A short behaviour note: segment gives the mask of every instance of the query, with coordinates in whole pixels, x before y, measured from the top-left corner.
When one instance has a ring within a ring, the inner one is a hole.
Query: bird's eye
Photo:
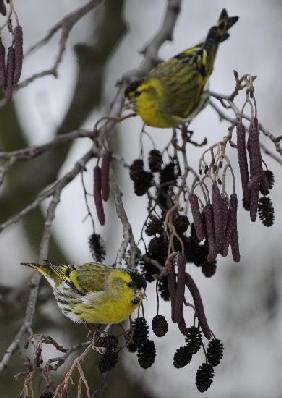
[[[137,90],[135,92],[135,96],[137,97],[141,95],[141,92]]]
[[[132,282],[127,283],[127,285],[128,287],[133,289],[137,287],[136,286],[135,283],[131,281]]]

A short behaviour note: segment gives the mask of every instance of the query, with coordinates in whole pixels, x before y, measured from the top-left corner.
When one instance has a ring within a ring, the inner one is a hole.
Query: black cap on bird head
[[[228,30],[238,21],[239,17],[235,16],[229,17],[227,10],[224,7],[221,12],[217,22],[216,26],[212,27],[209,32],[208,35],[209,38],[212,38],[219,42],[225,41],[229,36]]]
[[[138,290],[142,289],[146,290],[147,284],[147,283],[144,277],[136,271],[134,270],[127,270],[129,273],[132,279],[132,284],[134,285],[133,287]]]

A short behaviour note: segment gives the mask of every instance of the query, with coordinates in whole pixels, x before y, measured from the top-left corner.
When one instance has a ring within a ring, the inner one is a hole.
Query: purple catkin
[[[223,195],[225,196],[222,196],[223,204],[223,222],[224,234],[226,234],[227,228],[228,218],[229,200],[228,196],[227,195]]]
[[[194,225],[196,233],[196,235],[199,241],[202,241],[204,238],[204,231],[201,214],[199,208],[199,204],[197,196],[193,193],[189,194],[189,201],[191,206],[191,210],[194,221]]]
[[[224,237],[225,239],[224,230],[225,214],[224,201],[222,197],[219,189],[216,183],[214,182],[213,181],[212,188],[212,203],[214,219],[214,226],[215,238],[217,250],[218,253],[221,253],[224,243]]]
[[[250,210],[250,217],[252,222],[255,222],[256,220],[257,211],[258,207],[259,193],[259,185],[258,185],[254,187],[251,192]]]
[[[111,156],[111,152],[107,151],[104,155],[102,159],[101,174],[101,190],[102,198],[105,202],[109,199],[110,191],[110,180],[109,182],[110,176],[110,166]]]
[[[250,122],[249,133],[248,147],[250,162],[250,171],[251,175],[252,187],[250,195],[250,217],[252,222],[256,222],[256,217],[258,205],[259,193],[260,186],[261,180],[260,178],[263,173],[262,162],[262,158],[260,149],[259,136],[258,122],[255,117],[251,123]],[[263,184],[264,189],[266,184]],[[256,181],[257,178],[260,181]]]
[[[18,26],[16,26],[13,33],[14,33],[14,40],[15,60],[14,78],[13,81],[15,85],[19,80],[21,75],[23,60],[23,33],[22,28],[19,24]]]
[[[259,173],[258,173],[253,177],[251,179],[248,184],[248,188],[251,192],[254,188],[256,188],[261,184],[265,185],[264,184],[264,180],[266,179],[265,172],[263,171]],[[268,183],[267,184],[268,186]]]
[[[224,196],[223,199],[223,210],[224,218],[223,216],[224,235],[224,240],[221,252],[219,253],[224,257],[226,257],[228,255],[229,237],[228,239],[229,221],[229,201],[228,196]]]
[[[177,286],[176,281],[175,268],[173,262],[172,262],[169,274],[168,275],[168,287],[171,304],[171,318],[174,323],[176,323],[175,310],[175,302],[176,288]]]
[[[247,157],[246,146],[246,133],[244,125],[240,122],[237,127],[237,142],[238,156],[238,160],[240,171],[242,188],[243,194],[243,198],[244,206],[249,209],[250,201],[250,192],[248,188],[249,177],[249,173]]]
[[[202,330],[205,337],[209,340],[211,339],[213,334],[210,328],[209,327],[206,316],[204,310],[204,308],[201,296],[197,286],[195,282],[191,276],[187,273],[186,272],[185,281],[186,285],[190,292],[192,296],[194,302],[196,317],[197,315]]]
[[[176,322],[175,317],[175,304],[176,284],[176,280],[175,269],[174,260],[178,252],[174,252],[169,254],[165,262],[165,266],[162,272],[161,273],[161,277],[164,276],[168,276],[168,287],[171,304],[171,318],[174,323]]]
[[[14,83],[14,75],[15,57],[15,53],[14,49],[11,45],[8,50],[7,61],[6,78],[5,97],[7,102],[10,102],[12,98]]]
[[[203,211],[204,212],[206,228],[206,232],[207,236],[206,237],[208,242],[209,250],[208,256],[207,259],[208,262],[214,262],[216,259],[217,255],[217,251],[215,238],[214,229],[213,210],[212,205],[206,205]]]
[[[259,137],[259,133],[258,122],[257,118],[254,118],[252,122],[250,123],[249,132],[248,147],[250,162],[250,171],[251,177],[255,177],[254,176],[263,172],[262,163],[262,157],[260,148]]]
[[[233,259],[236,263],[240,261],[240,254],[238,238],[237,214],[238,206],[238,199],[236,194],[231,194],[230,197],[230,230],[231,228],[230,244],[232,252]]]
[[[6,16],[7,10],[6,12],[6,7],[3,0],[0,0],[0,14],[3,14],[1,15]]]
[[[94,201],[96,209],[97,217],[101,225],[105,225],[105,216],[102,199],[101,192],[101,170],[99,166],[97,165],[94,169]]]
[[[5,89],[6,83],[6,72],[5,55],[5,48],[2,42],[1,37],[0,40],[0,88]]]
[[[179,252],[178,259],[178,270],[177,285],[175,295],[175,306],[174,304],[175,310],[175,319],[177,323],[181,325],[182,324],[184,319],[183,316],[183,305],[184,301],[185,285],[186,262],[186,260],[183,254]]]

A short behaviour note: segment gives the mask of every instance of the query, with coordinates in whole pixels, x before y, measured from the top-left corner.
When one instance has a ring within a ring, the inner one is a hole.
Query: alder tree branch
[[[142,77],[147,73],[160,61],[158,56],[159,48],[163,45],[165,41],[173,41],[173,32],[179,15],[181,11],[182,0],[167,0],[167,5],[164,17],[159,29],[154,35],[144,46],[139,52],[145,56],[139,67],[130,71],[125,73],[122,78],[122,81],[129,82],[138,79]]]

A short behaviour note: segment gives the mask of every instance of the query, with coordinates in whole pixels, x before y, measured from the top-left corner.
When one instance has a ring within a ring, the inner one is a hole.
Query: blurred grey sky
[[[281,338],[282,332],[281,300],[280,293],[282,282],[281,212],[282,206],[279,189],[282,169],[272,161],[266,158],[270,169],[276,173],[276,183],[271,195],[275,206],[276,218],[274,226],[268,229],[262,226],[260,221],[253,225],[244,211],[240,210],[239,233],[242,260],[240,264],[234,264],[231,259],[219,260],[217,275],[210,280],[206,280],[198,270],[191,266],[191,272],[197,282],[202,293],[209,322],[216,335],[224,341],[225,349],[223,362],[216,370],[215,382],[207,394],[210,398],[242,398],[281,398],[282,348]],[[221,8],[226,7],[231,15],[240,15],[240,20],[232,29],[230,39],[222,44],[218,55],[214,72],[210,80],[210,89],[227,94],[233,89],[233,69],[238,70],[239,74],[250,73],[257,76],[255,87],[259,120],[276,135],[281,134],[281,119],[282,81],[281,77],[282,45],[282,2],[277,0],[243,0],[231,1],[183,0],[183,8],[175,30],[174,41],[163,46],[160,53],[161,57],[167,58],[202,39],[211,25],[215,23]],[[67,52],[57,80],[50,77],[38,81],[16,94],[16,105],[25,124],[26,134],[31,143],[43,143],[52,136],[56,126],[63,117],[73,88],[73,78],[76,68],[74,56],[71,48],[74,43],[87,40],[89,33],[89,17],[85,17],[71,34]],[[91,116],[84,126],[91,127],[96,119],[106,113],[107,107],[114,94],[114,84],[124,72],[138,65],[141,59],[138,51],[157,29],[164,12],[166,0],[128,0],[125,12],[130,31],[122,42],[110,62],[105,90],[105,107]],[[135,357],[126,354],[128,369],[134,377],[143,379],[145,384],[160,397],[195,397],[199,395],[194,382],[196,369],[203,359],[198,356],[193,360],[191,365],[179,370],[172,367],[173,352],[184,342],[175,326],[171,325],[168,336],[157,340],[157,359],[155,365],[147,371],[140,370]],[[78,179],[64,193],[56,216],[55,231],[75,262],[81,263],[89,259],[87,238],[92,229],[90,223],[81,223],[86,212]],[[17,9],[24,29],[26,49],[63,15],[83,3],[77,0],[64,0],[51,7],[48,0],[41,1],[27,0],[23,3],[18,0]],[[0,277],[6,283],[22,278],[18,271],[18,264],[28,252],[19,227],[15,227],[0,240],[1,258],[8,264],[0,269]],[[212,110],[206,108],[191,126],[198,141],[207,135],[209,143],[216,143],[227,131],[227,125],[220,122]],[[122,145],[122,154],[129,162],[138,156],[138,132],[142,122],[136,118],[124,123],[119,132]],[[144,199],[136,199],[127,176],[122,179],[129,218],[137,232],[144,218],[146,208]],[[50,65],[57,50],[57,39],[25,61],[23,78]],[[66,171],[87,147],[89,141],[81,141],[76,144],[62,170]],[[156,129],[148,129],[160,147],[164,147],[170,137],[170,132]],[[119,244],[106,228],[101,234],[108,237],[112,250],[112,256],[108,259],[113,262],[115,249]],[[192,148],[191,163],[195,166],[202,150]],[[156,306],[145,305],[146,315],[150,317],[155,314]],[[16,239],[18,244],[12,254],[8,248]],[[161,303],[161,310],[168,314],[168,306]],[[117,229],[115,217],[110,217],[112,223]],[[31,13],[36,16],[30,24]],[[90,174],[87,183],[93,182]],[[235,160],[235,152],[230,158]]]

